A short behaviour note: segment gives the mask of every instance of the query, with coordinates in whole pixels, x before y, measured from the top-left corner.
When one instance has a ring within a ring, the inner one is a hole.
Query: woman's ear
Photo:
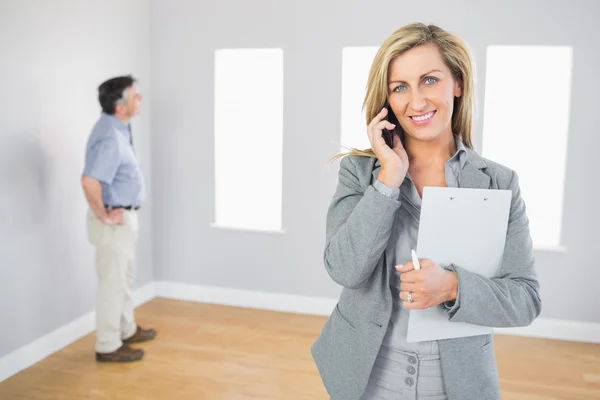
[[[460,80],[456,80],[455,82],[454,93],[454,97],[461,97],[462,93],[462,83]]]

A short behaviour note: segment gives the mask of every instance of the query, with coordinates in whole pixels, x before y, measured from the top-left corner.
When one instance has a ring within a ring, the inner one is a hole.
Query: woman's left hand
[[[458,290],[458,279],[455,273],[444,269],[429,259],[419,259],[421,270],[415,270],[412,260],[400,265],[396,266],[396,269],[401,272],[400,298],[402,299],[404,308],[409,309],[425,309],[436,306],[447,301],[456,301]],[[410,291],[413,302],[408,303],[408,294]]]

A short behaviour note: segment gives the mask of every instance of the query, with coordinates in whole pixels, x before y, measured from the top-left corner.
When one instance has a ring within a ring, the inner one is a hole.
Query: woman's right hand
[[[385,142],[382,135],[383,128],[391,130],[395,128],[395,125],[384,119],[387,115],[388,109],[384,107],[375,117],[368,126],[368,134],[372,149],[381,164],[381,170],[377,179],[387,186],[392,187],[400,187],[405,177],[408,170],[409,164],[408,156],[404,148],[398,135],[393,134],[394,147],[390,148]]]

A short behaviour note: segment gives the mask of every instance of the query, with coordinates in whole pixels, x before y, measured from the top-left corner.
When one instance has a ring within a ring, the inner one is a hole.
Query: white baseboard
[[[139,288],[133,291],[133,297],[134,305],[136,308],[148,302],[156,297],[155,286],[155,282],[150,282]]]
[[[600,343],[600,323],[595,323],[554,319],[538,318],[530,326],[522,328],[496,328],[494,333],[521,336],[561,340],[569,341],[593,343]]]
[[[262,292],[238,289],[224,288],[169,282],[155,282],[156,296],[169,299],[182,300],[230,306],[249,308],[314,315],[329,315],[337,304],[337,299],[314,297],[268,292]]]
[[[95,312],[93,310],[79,318],[12,352],[0,359],[0,382],[5,380],[23,370],[33,365],[94,331],[95,327]],[[134,291],[133,295],[134,299],[134,303],[136,307],[150,300],[155,297],[154,287],[154,283],[150,283]]]
[[[337,303],[337,299],[312,297],[275,293],[258,292],[245,290],[194,285],[170,282],[155,282],[156,297],[242,307],[325,316],[330,314]],[[531,326],[522,328],[508,328],[494,329],[497,334],[513,335],[581,342],[600,343],[600,324],[574,321],[538,318]]]

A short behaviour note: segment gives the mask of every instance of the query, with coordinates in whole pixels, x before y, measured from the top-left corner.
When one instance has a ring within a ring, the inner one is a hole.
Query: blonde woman
[[[472,149],[472,125],[474,96],[472,60],[467,47],[460,38],[433,25],[411,24],[393,33],[381,46],[371,67],[365,103],[371,149],[353,151],[341,159],[338,186],[328,211],[324,259],[328,274],[344,288],[338,303],[312,348],[312,353],[328,393],[335,400],[385,399],[442,400],[500,400],[500,390],[492,336],[488,335],[415,343],[405,341],[409,311],[442,306],[449,320],[495,327],[528,326],[541,312],[541,303],[527,216],[516,173],[508,168],[483,158]],[[439,265],[433,260],[421,259],[421,270],[414,270],[409,250],[416,246],[422,193],[425,186],[506,189],[513,191],[502,267],[496,277],[489,279],[454,265]],[[391,140],[386,140],[386,129],[391,131]]]

